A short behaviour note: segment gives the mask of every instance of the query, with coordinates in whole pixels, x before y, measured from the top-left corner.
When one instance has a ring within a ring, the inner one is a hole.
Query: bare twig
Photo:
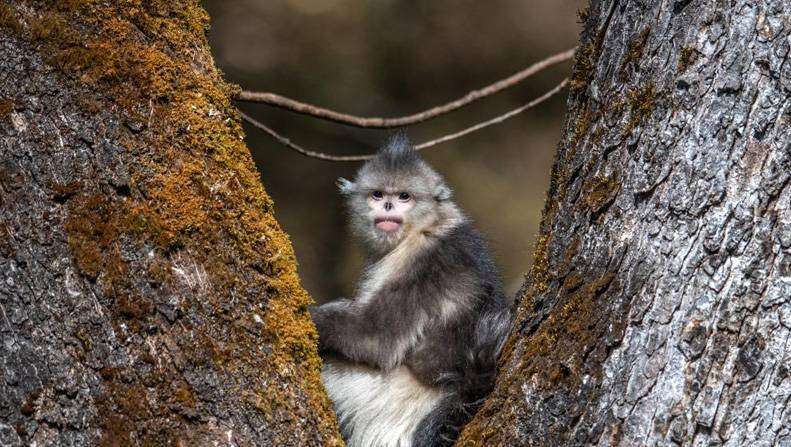
[[[306,149],[292,142],[287,138],[282,136],[272,129],[262,123],[247,115],[240,110],[238,110],[240,117],[255,127],[263,131],[272,137],[281,144],[303,155],[314,158],[331,161],[360,161],[369,159],[372,155],[363,155],[341,156],[332,155]]]
[[[523,70],[508,77],[480,89],[471,91],[464,96],[454,101],[421,112],[406,116],[389,118],[375,117],[362,117],[339,112],[298,101],[273,93],[243,90],[236,99],[242,101],[263,103],[298,113],[343,124],[365,128],[388,128],[401,127],[422,122],[456,110],[469,104],[513,86],[533,75],[551,66],[572,59],[575,49],[573,48],[551,56],[530,66]]]
[[[551,90],[541,96],[518,108],[512,110],[504,114],[484,122],[472,126],[458,132],[419,144],[415,146],[418,151],[432,146],[456,139],[468,134],[482,129],[489,126],[500,123],[524,111],[537,105],[553,96],[563,89],[567,84],[570,79],[566,78]]]
[[[418,150],[420,150],[459,138],[470,133],[477,131],[489,126],[500,123],[545,101],[559,92],[568,84],[568,77],[555,87],[539,97],[520,107],[489,120],[472,126],[461,131],[419,144],[414,147]],[[258,129],[262,130],[283,145],[306,156],[331,161],[363,161],[372,158],[373,154],[338,156],[307,149],[292,142],[287,138],[282,136],[267,126],[242,112],[239,111],[240,117],[251,124]]]

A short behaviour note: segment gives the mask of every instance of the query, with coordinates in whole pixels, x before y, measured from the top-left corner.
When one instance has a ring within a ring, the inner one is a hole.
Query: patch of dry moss
[[[643,55],[646,43],[650,34],[650,28],[647,27],[641,31],[638,37],[629,42],[626,53],[622,61],[619,71],[619,76],[622,81],[627,81],[630,67],[636,67]]]
[[[686,71],[692,63],[694,63],[697,58],[698,53],[694,48],[690,47],[683,47],[680,51],[679,58],[677,66],[677,70],[680,74]]]
[[[504,411],[513,411],[513,405],[506,400],[524,394],[523,385],[527,383],[539,385],[544,391],[576,389],[586,374],[594,376],[600,372],[585,368],[582,360],[589,351],[595,348],[608,329],[607,307],[608,301],[604,296],[614,278],[614,273],[607,273],[599,277],[584,281],[578,274],[579,283],[572,289],[561,289],[556,306],[560,312],[552,312],[530,336],[529,343],[523,344],[518,352],[513,343],[503,351],[504,363],[518,362],[506,376],[499,376],[495,393],[486,402],[474,420],[466,426],[457,445],[474,446],[503,445],[501,440],[494,441],[503,434],[499,429],[488,425],[490,420],[512,420],[516,414],[503,414]],[[524,321],[521,315],[517,321]]]
[[[14,101],[4,98],[0,98],[0,123],[8,120],[12,112],[14,111],[15,105]]]
[[[575,53],[573,68],[569,83],[571,90],[578,93],[584,92],[595,75],[596,65],[601,52],[606,32],[606,26],[598,30],[592,39],[588,42],[580,46]]]
[[[587,133],[590,128],[592,119],[592,114],[586,106],[577,114],[577,118],[575,124],[571,137],[569,141],[569,145],[574,148],[583,136]]]
[[[580,374],[582,365],[574,354],[584,353],[587,347],[595,346],[598,340],[607,329],[598,323],[605,319],[602,306],[606,306],[606,300],[599,300],[602,293],[610,284],[615,275],[608,273],[598,278],[583,282],[583,286],[574,291],[561,296],[556,306],[560,307],[560,312],[553,312],[534,335],[523,358],[528,359],[523,366],[524,374],[520,377],[530,377],[536,374],[543,377],[535,382],[543,385],[552,387],[559,386],[569,389],[579,384],[582,378]]]
[[[533,288],[537,293],[541,293],[547,290],[547,286],[552,277],[549,273],[548,256],[547,250],[550,238],[548,234],[543,234],[538,237],[534,250],[534,262],[531,271],[531,275],[533,282]]]
[[[577,22],[581,24],[585,24],[589,18],[590,16],[590,5],[586,5],[586,6],[577,10]]]
[[[589,83],[593,76],[599,48],[594,41],[580,46],[575,53],[573,69],[569,84],[573,91],[582,91],[586,90]]]
[[[627,96],[630,113],[630,117],[624,129],[623,134],[628,135],[640,124],[647,118],[648,118],[653,110],[656,98],[655,85],[651,82],[647,82],[628,91]]]
[[[583,194],[582,198],[585,204],[593,211],[598,211],[604,205],[612,200],[615,196],[620,188],[620,183],[617,174],[610,175],[612,176],[598,175],[590,177],[583,186]]]
[[[3,1],[0,5],[0,29],[4,29],[9,30],[13,32],[17,32],[22,29],[22,27],[17,17],[16,11],[14,9],[11,5]]]

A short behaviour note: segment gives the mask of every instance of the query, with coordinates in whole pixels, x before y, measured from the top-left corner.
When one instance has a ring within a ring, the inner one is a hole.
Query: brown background
[[[247,89],[270,91],[344,112],[368,116],[392,116],[412,113],[455,98],[519,70],[544,57],[576,45],[578,35],[577,10],[583,6],[580,0],[428,1],[276,0],[203,0],[212,17],[211,43],[217,63],[225,72],[227,79]],[[503,124],[425,151],[425,157],[444,175],[457,194],[455,198],[487,238],[509,294],[517,291],[530,260],[564,109],[565,93]],[[344,223],[343,208],[333,182],[339,176],[353,176],[357,163],[334,163],[309,159],[285,149],[255,129],[247,127],[247,138],[268,192],[275,200],[278,219],[293,239],[305,288],[319,301],[351,295],[360,264],[359,249],[350,240]],[[371,152],[387,135],[387,131],[358,129],[320,121],[260,105],[241,104],[241,108],[300,144],[328,152],[344,154]],[[451,115],[410,128],[409,136],[418,143],[482,121],[528,102],[556,84],[570,70],[568,62],[543,73],[520,86]]]

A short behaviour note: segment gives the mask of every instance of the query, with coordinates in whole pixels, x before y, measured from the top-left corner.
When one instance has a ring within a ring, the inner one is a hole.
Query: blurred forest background
[[[547,56],[575,46],[579,35],[577,11],[583,7],[583,0],[501,0],[490,2],[471,0],[233,0],[203,0],[212,17],[211,44],[217,64],[225,73],[226,79],[250,90],[270,91],[324,107],[362,116],[397,116],[413,113],[449,101],[511,74]],[[566,91],[549,101],[506,122],[423,152],[424,157],[448,179],[457,200],[487,239],[510,296],[517,291],[532,260],[532,251],[549,180],[550,170],[563,119]],[[339,176],[351,177],[360,164],[314,160],[290,151],[256,129],[246,125],[247,140],[267,190],[274,200],[277,219],[292,237],[304,286],[318,302],[351,295],[362,263],[359,247],[349,238],[342,204],[334,183]],[[363,130],[325,122],[257,104],[240,104],[240,108],[299,144],[333,154],[371,153],[389,135],[387,130]],[[541,73],[524,84],[456,112],[408,129],[412,141],[421,142],[458,130],[516,108],[553,87],[571,71],[569,61]]]

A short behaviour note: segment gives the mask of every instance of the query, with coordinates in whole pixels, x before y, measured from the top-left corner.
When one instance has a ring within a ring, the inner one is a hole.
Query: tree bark
[[[320,383],[315,331],[305,308],[310,300],[299,284],[291,244],[278,225],[249,154],[230,97],[234,89],[224,83],[211,58],[206,39],[208,17],[195,0],[57,1],[0,1],[0,372],[0,445],[339,445],[340,441],[331,408]]]
[[[503,354],[496,389],[460,439],[458,445],[791,445],[791,90],[790,31],[791,4],[787,1],[660,0],[656,1],[594,0],[583,16],[587,18],[575,64],[564,135],[558,149],[534,266],[520,296],[517,321]]]

